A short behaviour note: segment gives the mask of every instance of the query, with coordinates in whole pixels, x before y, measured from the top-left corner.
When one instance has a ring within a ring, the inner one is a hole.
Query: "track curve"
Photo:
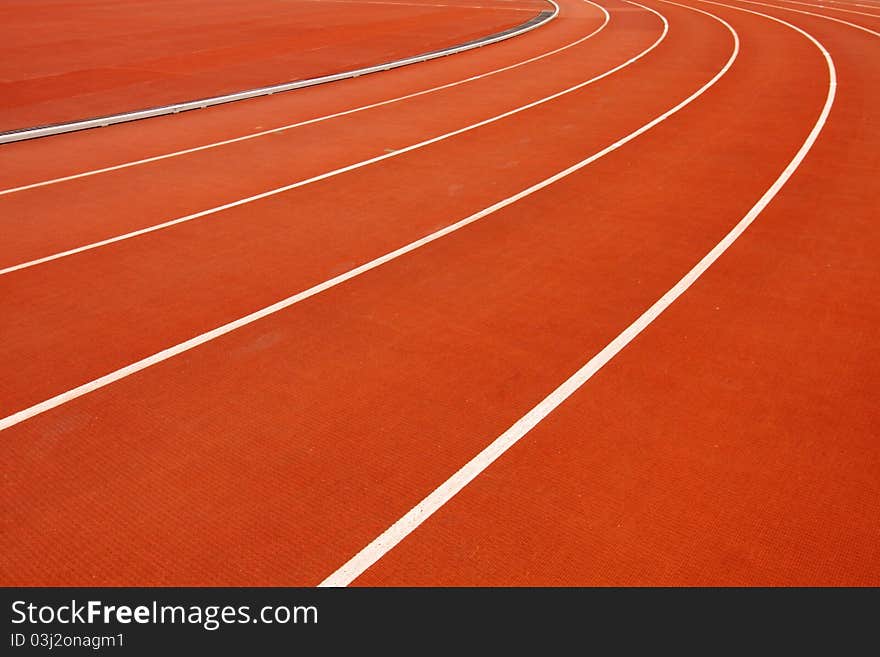
[[[399,154],[221,212],[0,275],[4,317],[0,325],[0,450],[13,467],[4,475],[0,577],[6,585],[314,585],[320,583],[374,585],[878,584],[880,462],[872,445],[879,422],[871,390],[880,357],[874,344],[878,201],[869,182],[880,167],[875,58],[863,57],[880,45],[858,17],[771,0],[565,2],[556,21],[519,39],[412,68],[193,114],[0,147],[4,189],[54,181],[0,196],[3,267],[242,198],[384,153]],[[664,297],[668,305],[518,440],[391,549],[339,579],[327,579],[545,398]],[[154,161],[55,182],[59,178],[228,140],[373,104],[369,109]],[[726,250],[673,298],[667,293],[721,243]],[[262,308],[270,310],[217,334],[213,330]],[[403,152],[406,147],[449,133],[449,137]],[[197,344],[154,358],[198,336]],[[80,390],[114,371],[123,375]]]

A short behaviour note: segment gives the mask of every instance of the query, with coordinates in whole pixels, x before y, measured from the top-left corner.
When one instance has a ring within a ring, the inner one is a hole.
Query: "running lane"
[[[406,3],[384,2],[277,0],[223,0],[211,3],[208,10],[200,0],[162,0],[145,3],[128,0],[97,0],[87,3],[12,0],[0,8],[0,98],[0,131],[4,131],[105,115],[196,99],[355,69],[455,45],[522,24],[548,6],[540,0],[518,0],[512,3],[415,0]]]
[[[596,7],[580,2],[574,4],[572,22],[583,30],[561,45],[578,44],[551,57],[449,88],[285,131],[96,175],[0,195],[0,224],[5,234],[0,253],[0,269],[231,202],[362,161],[471,125],[551,94],[607,70],[609,62],[625,61],[644,40],[645,34],[623,34],[618,43],[603,35],[595,47],[591,39],[577,43],[602,27],[604,17]],[[400,71],[384,72],[386,93],[393,99]],[[530,74],[546,64],[555,68],[553,76]],[[431,88],[430,75],[423,77],[421,89]],[[594,54],[587,64],[582,64],[586,50]],[[131,195],[138,195],[142,200],[133,207]],[[447,105],[442,113],[437,110],[438,102]]]
[[[687,67],[686,39],[717,68],[725,61],[727,44],[702,26],[712,19],[684,9],[672,8],[679,24],[677,35],[660,42],[664,27],[659,17],[645,10],[623,11],[621,2],[616,31],[597,49],[585,41],[581,56],[589,62],[577,80],[584,81],[615,68],[659,42],[651,55],[589,86],[475,130],[344,175],[123,242],[0,276],[0,289],[13,318],[1,326],[0,359],[4,370],[16,373],[1,383],[4,416],[307,288],[408,243],[505,198],[623,137],[688,95],[709,77],[703,69]],[[394,107],[398,117],[388,123],[403,127],[417,112],[447,115],[445,104]],[[481,106],[490,87],[480,87],[455,99]],[[146,189],[142,195],[129,188],[146,206],[156,202]],[[549,74],[559,70],[553,61],[541,60]],[[183,179],[177,184],[196,186],[196,179]],[[531,93],[519,102],[535,100]],[[529,70],[518,75],[534,77]]]
[[[514,64],[569,43],[585,33],[583,24],[575,20],[553,20],[521,36],[461,54],[390,71],[299,90],[201,110],[111,126],[107,128],[58,135],[51,138],[6,144],[0,151],[0,186],[4,189],[91,170],[243,136],[389,99]],[[577,1],[573,6],[582,6],[585,20],[592,21],[602,18],[600,11],[586,3]],[[573,19],[571,2],[566,16]]]
[[[875,337],[880,311],[876,254],[880,251],[880,203],[871,183],[880,168],[880,136],[875,119],[880,95],[880,39],[834,22],[746,3],[732,4],[768,13],[807,29],[829,49],[837,68],[840,86],[830,118],[816,145],[784,189],[725,255],[683,296],[576,393],[457,496],[356,582],[361,585],[791,585],[880,585],[880,465],[875,441],[880,432],[875,391],[880,359]],[[707,3],[692,4],[722,13],[743,30],[745,54],[755,46],[769,57],[778,29],[768,22],[748,29],[735,14]],[[689,213],[707,217],[724,210],[728,198],[757,199],[733,184],[717,198],[689,186]],[[806,91],[827,84],[827,74],[808,57],[794,60],[787,75],[809,74],[799,101],[818,114],[817,98]],[[795,125],[806,135],[808,123],[782,110],[770,117],[779,130]],[[746,167],[745,152],[721,153],[731,171]],[[740,134],[744,142],[775,139],[775,131]],[[731,225],[742,216],[734,211],[727,216]],[[596,352],[584,349],[583,362]]]
[[[798,146],[824,96],[823,59],[804,39],[780,26],[763,27],[761,18],[730,13],[730,21],[748,38],[736,63],[704,95],[642,136],[565,179],[436,242],[285,311],[3,431],[4,459],[17,464],[6,480],[9,508],[3,548],[12,583],[316,584],[507,427],[660,294],[719,239],[765,189]],[[712,18],[663,4],[672,26],[666,54],[643,63],[643,95],[629,100],[636,106],[657,94],[657,73],[703,74],[670,108],[719,74],[733,52],[733,37]],[[522,149],[535,159],[572,159],[581,149],[580,140],[562,139],[564,150]],[[544,129],[578,123],[554,113],[544,115]],[[752,166],[730,167],[732,152]],[[585,94],[581,111],[599,100]],[[772,118],[785,110],[788,121],[781,125]],[[772,134],[770,139],[743,139],[743,135]]]
[[[779,7],[816,13],[856,23],[875,30],[880,28],[880,6],[873,7],[823,3],[780,0],[774,0],[773,4]]]

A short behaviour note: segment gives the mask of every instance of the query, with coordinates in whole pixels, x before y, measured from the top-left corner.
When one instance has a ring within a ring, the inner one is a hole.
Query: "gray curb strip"
[[[559,7],[554,0],[546,0],[554,6],[553,10],[544,10],[528,21],[504,31],[476,39],[463,44],[373,66],[321,77],[295,81],[223,95],[129,112],[68,122],[0,132],[0,144],[60,134],[187,111],[269,95],[384,71],[467,51],[524,34],[556,18],[559,12]]]

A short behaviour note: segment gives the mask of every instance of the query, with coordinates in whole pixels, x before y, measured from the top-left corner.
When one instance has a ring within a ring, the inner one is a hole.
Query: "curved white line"
[[[553,184],[623,146],[679,111],[701,95],[718,81],[729,70],[739,51],[739,42],[737,36],[733,54],[721,70],[708,82],[682,102],[611,145],[566,169],[457,222],[337,276],[224,325],[168,348],[44,401],[0,419],[0,432],[22,422],[192,349],[287,308],[389,262],[456,231]],[[624,1],[656,14],[664,23],[664,33],[668,32],[668,23],[664,16],[652,9],[630,0]]]
[[[604,16],[603,23],[595,30],[589,34],[561,47],[510,65],[453,82],[382,101],[266,130],[190,148],[101,168],[11,188],[0,190],[0,196],[6,195],[41,187],[88,177],[190,154],[265,136],[270,135],[388,105],[451,88],[511,70],[557,54],[581,43],[601,32],[608,24],[610,16],[606,9],[591,0],[582,0],[601,10]],[[554,6],[558,15],[559,7],[555,0],[546,0]]]
[[[877,19],[880,19],[880,15],[840,8],[817,4],[801,2],[794,0],[779,0],[785,3],[824,9],[829,10],[865,16]]]
[[[680,280],[637,319],[576,372],[465,465],[319,585],[323,587],[339,587],[348,585],[381,558],[473,480],[576,391],[648,326],[695,282],[736,240],[772,200],[804,159],[816,140],[826,121],[834,101],[836,86],[836,71],[829,53],[816,39],[796,26],[771,16],[716,2],[709,3],[758,15],[783,24],[807,37],[822,53],[826,60],[829,73],[829,86],[826,100],[818,119],[800,149],[773,184],[731,231]]]
[[[545,97],[489,118],[394,151],[377,156],[251,196],[120,235],[1,269],[0,275],[4,275],[77,254],[154,232],[290,191],[320,181],[402,155],[491,124],[562,97],[603,79],[641,59],[657,47],[668,35],[668,25],[664,23],[663,31],[656,41],[649,47],[620,65],[590,79]]]
[[[545,0],[554,5],[554,11],[547,19],[519,29],[482,40],[359,69],[303,80],[235,92],[218,96],[191,100],[173,104],[43,126],[32,127],[0,133],[0,144],[51,136],[173,114],[251,99],[381,72],[465,52],[519,36],[545,25],[557,17],[559,9],[553,0]]]
[[[826,3],[837,4],[847,6],[852,6],[859,7],[868,8],[876,10],[880,10],[880,4],[871,5],[867,4],[863,4],[852,2],[846,2],[835,0],[827,0],[827,2],[820,2],[812,6],[830,9],[834,9]]]
[[[762,2],[758,2],[753,0],[735,0],[743,3],[762,6],[779,10],[792,12],[816,17],[842,24],[867,33],[880,38],[880,32],[875,31],[858,24],[847,21],[823,14],[816,13]]]

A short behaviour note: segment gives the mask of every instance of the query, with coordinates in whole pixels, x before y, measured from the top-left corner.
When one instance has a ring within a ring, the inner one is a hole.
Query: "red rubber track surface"
[[[873,3],[839,2],[831,3],[821,0],[799,0],[793,1],[779,0],[778,6],[809,12],[821,12],[823,15],[858,23],[857,24],[869,27],[875,30],[880,26],[880,3]]]
[[[706,93],[638,138],[552,185],[417,250],[245,327],[0,431],[3,472],[0,584],[9,585],[311,585],[320,583],[532,408],[667,291],[743,217],[791,161],[817,120],[828,92],[828,65],[819,50],[801,33],[765,17],[710,3],[645,1],[668,20],[669,34],[647,55],[595,83],[474,130],[303,187],[113,244],[0,276],[0,417],[19,411],[319,283],[511,196],[630,134],[697,91],[724,67],[733,50],[733,35],[710,12],[736,29],[742,49],[731,67]],[[776,3],[730,2],[726,4],[779,17],[809,32],[828,49],[839,78],[835,104],[816,144],[772,203],[704,276],[603,369],[464,489],[354,582],[363,585],[880,585],[880,457],[877,442],[878,198],[871,185],[880,168],[880,37]],[[0,196],[0,267],[13,265],[265,191],[467,126],[578,84],[628,61],[654,44],[664,31],[659,16],[620,0],[602,1],[612,17],[605,30],[564,51],[510,70],[396,103],[204,151]],[[568,44],[598,29],[604,17],[594,5],[565,0],[559,19],[522,37],[454,57],[296,93],[0,148],[0,190],[186,148],[385,100],[507,66]],[[858,15],[833,14],[871,29]]]
[[[90,0],[86,2],[13,0],[0,6],[0,131],[75,120],[182,102],[366,67],[451,46],[519,25],[548,6],[540,0],[505,2],[410,0],[219,0],[207,8],[202,0]]]

